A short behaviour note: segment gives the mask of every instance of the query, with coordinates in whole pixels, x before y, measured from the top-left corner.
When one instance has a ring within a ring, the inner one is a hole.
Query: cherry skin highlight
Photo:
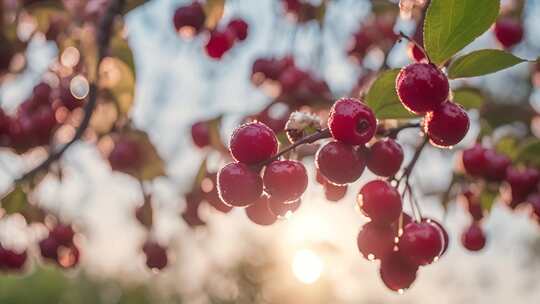
[[[256,164],[268,159],[277,153],[278,147],[277,139],[274,132],[267,126],[259,122],[253,122],[242,125],[235,130],[231,137],[229,145],[230,151],[234,159],[240,162],[248,164]]]
[[[361,145],[365,144],[371,140],[375,133],[377,124],[374,114],[370,108],[357,99],[351,98],[342,98],[335,102],[330,111],[328,122],[328,125],[333,138],[339,141],[352,145]]]
[[[359,207],[363,214],[371,219],[373,223],[388,225],[397,220],[402,212],[402,203],[400,195],[396,189],[386,181],[382,180],[373,180],[373,181],[366,183],[361,189],[358,195],[357,200]]]
[[[442,252],[444,247],[444,243],[443,236],[440,229],[432,223],[427,222],[417,223],[413,222],[405,226],[404,230],[399,242],[399,250],[413,263],[420,265],[428,265],[438,258]]]
[[[352,146],[339,142],[329,142],[320,149],[319,150],[316,155],[316,165],[321,174],[330,182],[336,185],[342,185],[354,182],[360,177],[364,170],[365,166],[365,161],[360,153]]]
[[[426,114],[424,122],[424,129],[432,144],[439,147],[449,147],[458,144],[466,135],[469,129],[469,118],[465,110],[458,104],[451,102],[445,102],[433,111]]]
[[[262,194],[263,186],[262,179],[259,174],[251,170],[247,165],[240,163],[229,163],[219,171],[217,178],[217,183],[219,195],[223,202],[231,206],[240,207],[248,206],[258,200]]]
[[[306,190],[308,183],[308,179],[307,172],[303,164],[300,162],[292,160],[285,160],[281,161],[275,161],[266,166],[263,176],[264,188],[274,199],[284,202],[291,202],[297,200]]]
[[[393,251],[396,232],[389,226],[381,225],[377,225],[373,222],[369,222],[362,227],[357,237],[357,241],[358,249],[366,259],[370,260],[379,259],[383,259]]]
[[[478,251],[484,248],[486,243],[486,238],[484,233],[481,227],[478,224],[474,223],[466,229],[463,233],[461,237],[461,241],[463,245],[467,250],[472,251]]]
[[[394,176],[400,169],[404,157],[402,148],[395,140],[388,138],[378,141],[370,147],[369,158],[368,156],[367,166],[370,171],[379,176],[388,177]]]
[[[442,103],[448,99],[449,91],[449,84],[446,75],[433,64],[425,63],[413,63],[401,69],[396,79],[396,88],[399,98],[404,106],[410,111],[416,114],[423,114],[437,109]]]

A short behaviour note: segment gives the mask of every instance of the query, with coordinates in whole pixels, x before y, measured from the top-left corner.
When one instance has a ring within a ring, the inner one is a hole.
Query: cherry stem
[[[88,101],[84,108],[84,116],[72,139],[57,150],[50,153],[48,157],[41,163],[15,180],[15,183],[19,183],[32,177],[43,170],[47,169],[62,156],[64,152],[68,150],[74,143],[81,139],[86,130],[89,126],[92,115],[97,104],[98,89],[97,85],[99,78],[99,66],[102,60],[106,57],[108,48],[110,43],[112,30],[115,16],[122,11],[126,0],[116,0],[111,2],[105,14],[101,19],[97,30],[96,39],[98,47],[98,58],[93,72],[95,76],[94,81],[90,84]]]
[[[408,193],[412,211],[414,216],[416,220],[421,221],[422,217],[422,213],[419,204],[414,196],[413,191],[410,185],[409,180],[411,174],[422,152],[429,141],[427,135],[423,140],[422,145],[418,146],[409,164],[405,168],[402,175],[397,181],[396,189],[400,185],[403,180],[405,184],[402,197],[405,197],[405,194]]]
[[[428,56],[427,52],[425,51],[424,47],[423,47],[415,40],[409,36],[407,35],[402,31],[400,31],[399,34],[399,36],[407,40],[412,43],[422,51],[430,63],[431,61]]]
[[[412,128],[418,128],[420,127],[420,123],[409,123],[393,128],[387,130],[383,133],[380,135],[383,137],[388,137],[394,139],[397,137],[398,133],[405,129]]]
[[[265,166],[274,161],[278,159],[285,154],[293,150],[299,146],[305,144],[310,144],[322,139],[330,138],[331,136],[329,129],[325,127],[325,129],[320,130],[315,133],[311,134],[300,139],[281,151],[272,157],[258,164],[258,166]]]

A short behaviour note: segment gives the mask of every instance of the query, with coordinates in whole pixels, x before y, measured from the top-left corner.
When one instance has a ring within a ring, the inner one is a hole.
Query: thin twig
[[[399,133],[400,132],[405,129],[414,128],[418,128],[421,126],[420,123],[408,123],[397,127],[389,129],[385,131],[380,135],[383,137],[389,137],[393,139],[395,139]]]
[[[17,183],[30,178],[43,170],[47,169],[55,162],[76,142],[81,139],[84,133],[88,127],[93,113],[97,103],[98,88],[97,85],[99,78],[99,66],[101,62],[106,55],[109,45],[113,23],[115,16],[120,13],[126,0],[116,0],[111,2],[108,9],[103,17],[102,17],[98,26],[97,37],[98,53],[98,57],[95,68],[94,66],[96,76],[94,82],[90,84],[88,101],[85,105],[84,110],[84,116],[72,139],[65,144],[58,150],[49,154],[48,158],[38,165],[14,181]]]

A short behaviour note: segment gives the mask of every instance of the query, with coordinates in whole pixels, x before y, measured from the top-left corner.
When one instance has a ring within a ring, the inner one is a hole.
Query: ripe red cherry
[[[423,220],[422,218],[422,222],[425,222],[433,224],[435,227],[439,229],[441,234],[443,238],[443,242],[444,242],[442,251],[439,256],[443,256],[446,252],[448,248],[449,244],[449,234],[441,223],[433,219],[428,218],[424,218]]]
[[[379,259],[383,259],[394,250],[396,233],[390,226],[382,225],[377,225],[373,222],[369,222],[362,227],[357,237],[357,241],[358,249],[366,259],[370,260]]]
[[[113,170],[123,172],[128,172],[133,169],[139,167],[142,157],[142,153],[140,150],[139,144],[135,141],[125,137],[123,137],[116,140],[114,147],[108,157],[108,160]]]
[[[252,204],[245,209],[246,214],[249,219],[253,222],[259,225],[266,226],[274,224],[277,220],[277,216],[271,211],[270,206],[270,199],[267,195],[263,195],[257,200]]]
[[[400,229],[399,222],[399,218],[390,225],[392,230],[393,231],[394,231],[396,235],[401,235],[403,231],[403,227],[412,222],[414,222],[413,221],[412,217],[408,214],[404,212],[402,212],[402,222],[401,231],[398,230]]]
[[[424,122],[424,129],[429,137],[432,144],[441,147],[448,147],[458,144],[466,135],[469,129],[469,118],[466,111],[459,105],[455,103],[446,101],[433,111],[426,114]]]
[[[218,191],[221,198],[225,203],[232,206],[241,207],[247,206],[253,203],[259,199],[262,193],[263,187],[262,179],[258,173],[253,171],[246,165],[242,163],[229,163],[219,171],[217,178]]]
[[[151,269],[155,269],[160,270],[166,267],[168,263],[168,258],[166,249],[158,243],[149,240],[145,242],[142,249],[146,257],[146,265]]]
[[[50,99],[51,92],[52,90],[50,86],[46,83],[42,82],[37,85],[33,88],[33,93],[32,100],[38,104],[49,104],[50,102],[49,97]]]
[[[483,176],[485,173],[487,165],[486,154],[486,149],[480,144],[475,144],[474,146],[463,151],[462,156],[462,162],[466,173],[472,176],[476,177]]]
[[[443,236],[440,229],[435,224],[427,222],[423,222],[421,223],[411,223],[405,226],[404,230],[399,242],[399,250],[413,263],[420,265],[426,265],[431,263],[439,257],[444,247],[444,243]]]
[[[288,215],[293,213],[297,211],[301,204],[301,199],[288,203],[277,200],[270,197],[269,200],[269,208],[272,214],[279,218],[286,218]]]
[[[478,224],[474,223],[463,232],[461,237],[461,241],[464,247],[470,251],[478,251],[484,248],[486,242],[486,238],[482,229]]]
[[[328,201],[333,202],[337,202],[344,198],[346,194],[348,189],[348,185],[335,185],[331,183],[327,182],[323,185],[324,189],[325,197]]]
[[[494,32],[497,39],[505,48],[509,48],[517,44],[522,40],[524,32],[522,24],[517,20],[510,18],[502,18],[495,23]]]
[[[402,210],[402,204],[400,195],[396,189],[386,181],[382,180],[374,180],[367,183],[361,188],[357,198],[357,201],[363,214],[371,219],[374,223],[381,224],[390,224],[398,219]]]
[[[447,100],[449,92],[449,85],[448,80],[442,71],[438,69],[435,65],[427,63],[413,63],[401,69],[396,79],[396,88],[399,98],[404,106],[410,111],[416,114],[423,114],[427,112],[433,111],[439,107],[443,102]]]
[[[176,30],[186,36],[192,36],[199,32],[203,27],[205,22],[206,16],[202,5],[196,1],[191,4],[186,6],[180,7],[174,12],[173,22]]]
[[[422,63],[427,61],[426,55],[425,54],[423,50],[414,43],[410,42],[408,46],[408,55],[411,60],[418,63]]]
[[[58,90],[57,94],[63,106],[64,106],[69,110],[71,111],[82,106],[84,103],[83,101],[76,98],[72,93],[68,85],[64,85],[66,86],[61,86]]]
[[[22,252],[17,252],[13,250],[5,248],[0,244],[0,270],[4,269],[9,270],[17,271],[22,269],[26,263],[27,257],[27,251],[25,250]]]
[[[232,206],[225,204],[221,199],[218,192],[217,183],[217,173],[210,173],[201,183],[201,190],[203,194],[203,198],[213,207],[217,210],[223,213],[228,213],[232,210]]]
[[[523,202],[524,202],[528,195],[535,191],[538,183],[540,180],[540,172],[533,168],[522,168],[510,167],[507,169],[506,180],[510,186],[511,190],[512,199],[511,206],[514,207]]]
[[[231,32],[225,31],[224,32],[220,31],[214,31],[210,33],[210,37],[205,46],[205,49],[208,56],[214,59],[221,59],[224,54],[232,48],[234,41],[234,36],[232,36]]]
[[[511,161],[509,157],[503,154],[501,154],[491,149],[489,149],[485,152],[486,164],[484,175],[485,178],[491,181],[500,181],[504,180],[506,176],[507,170],[511,163]]]
[[[297,67],[293,65],[285,69],[281,74],[279,78],[279,82],[281,86],[281,89],[284,94],[291,94],[295,92],[300,86],[304,81],[308,79],[309,75],[305,72],[301,70]]]
[[[41,256],[46,259],[51,259],[49,260],[57,261],[56,260],[58,256],[58,250],[60,245],[54,238],[49,235],[48,237],[40,241],[38,245],[39,245]]]
[[[398,252],[393,252],[381,261],[380,270],[380,275],[383,282],[388,288],[394,291],[401,291],[408,289],[412,285],[416,278],[416,274],[419,267],[408,260],[403,252],[397,251]]]
[[[303,194],[307,187],[308,181],[307,171],[302,163],[294,160],[285,160],[281,161],[275,161],[266,166],[263,176],[264,189],[276,200],[284,202],[291,202],[297,200]]]
[[[474,221],[478,221],[482,220],[483,216],[483,212],[479,196],[471,190],[468,190],[463,193],[465,207],[473,219]]]
[[[321,174],[330,182],[337,185],[342,185],[354,182],[360,177],[364,170],[365,166],[365,161],[360,153],[352,146],[339,142],[329,142],[320,149],[318,151],[316,155],[316,165]]]
[[[374,114],[371,109],[364,104],[359,100],[352,98],[342,98],[335,102],[330,111],[328,122],[328,125],[333,138],[342,142],[353,145],[362,145],[367,143],[374,135],[376,130],[377,124]]]
[[[68,246],[73,243],[73,240],[75,233],[71,226],[69,225],[61,224],[57,224],[50,232],[50,236],[56,240],[59,244],[64,246]]]
[[[404,157],[402,148],[395,140],[388,138],[380,140],[371,146],[367,162],[367,166],[371,172],[379,176],[387,177],[394,176],[400,169]]]
[[[230,21],[227,26],[227,29],[231,31],[235,34],[236,40],[237,38],[240,42],[246,39],[248,35],[248,30],[249,26],[247,22],[245,20],[237,18]]]
[[[242,125],[235,130],[231,137],[229,145],[231,153],[234,159],[240,162],[248,164],[256,164],[268,159],[277,153],[278,145],[277,139],[273,131],[265,125],[259,122],[253,122]]]
[[[210,137],[208,125],[206,122],[202,121],[194,123],[191,127],[191,133],[192,139],[196,146],[203,148],[209,145],[210,143]]]

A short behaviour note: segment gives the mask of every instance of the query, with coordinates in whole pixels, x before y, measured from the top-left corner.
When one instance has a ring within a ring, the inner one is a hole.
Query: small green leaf
[[[225,4],[225,0],[207,0],[204,5],[203,7],[206,15],[206,19],[205,24],[207,28],[212,30],[212,29],[216,28],[223,15],[224,11]]]
[[[424,25],[424,45],[429,58],[433,62],[438,65],[441,65],[458,52],[488,30],[495,21],[499,13],[500,0],[432,0],[426,14]]]
[[[514,159],[517,157],[518,149],[518,148],[520,141],[518,138],[511,136],[504,136],[497,141],[495,145],[495,150],[510,157],[510,158]]]
[[[459,88],[453,91],[453,101],[460,104],[467,110],[472,109],[476,109],[480,108],[483,104],[485,100],[484,96],[479,92],[481,91],[471,88]]]
[[[406,109],[403,106],[397,95],[395,87],[395,80],[399,72],[399,69],[392,69],[381,73],[371,86],[366,96],[366,102],[373,111],[378,119],[406,119],[416,117]]]
[[[1,207],[5,210],[6,214],[18,213],[22,211],[27,203],[27,196],[23,189],[22,185],[18,184],[8,193],[1,198],[0,203]]]
[[[494,203],[497,196],[497,192],[491,190],[486,188],[480,195],[480,201],[482,208],[482,210],[489,212],[491,209]]]
[[[462,56],[452,62],[448,70],[448,75],[451,79],[467,77],[473,77],[485,75],[497,72],[508,68],[523,62],[526,62],[527,60],[517,57],[512,54],[502,50],[490,49],[485,49],[483,50],[478,50]]]
[[[526,141],[519,149],[517,153],[516,159],[517,161],[529,163],[540,167],[540,139],[531,139],[533,140]]]

